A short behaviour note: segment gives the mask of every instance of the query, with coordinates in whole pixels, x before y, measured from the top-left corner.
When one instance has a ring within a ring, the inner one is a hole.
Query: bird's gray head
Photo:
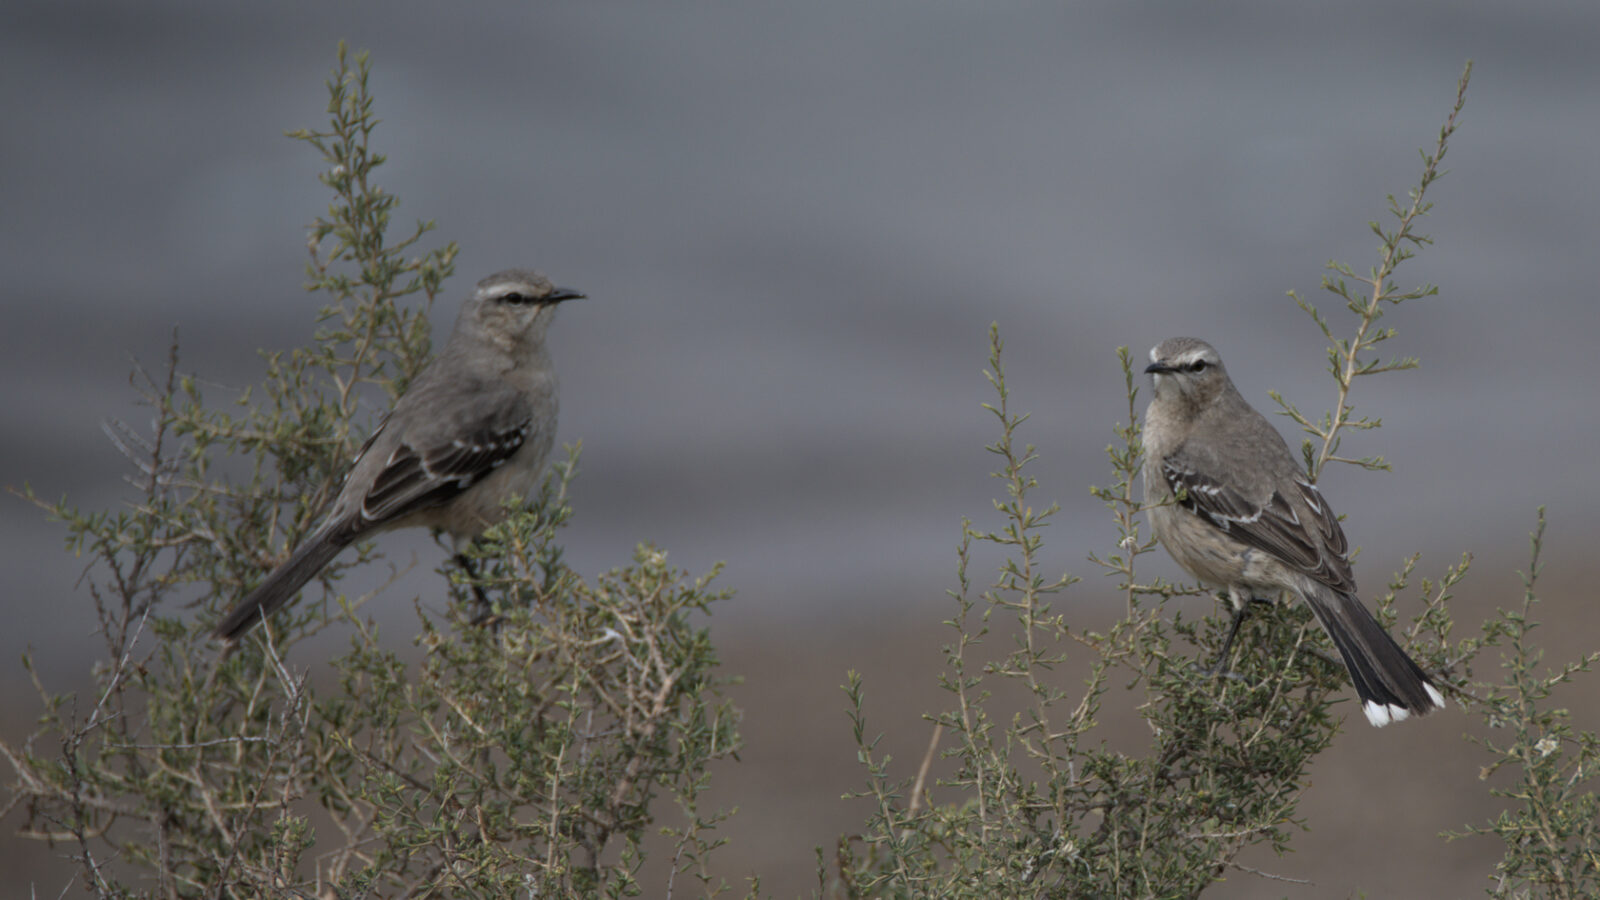
[[[537,272],[526,269],[508,269],[486,277],[479,282],[474,296],[464,303],[457,325],[457,331],[466,330],[512,354],[523,348],[535,348],[542,344],[557,305],[564,301],[586,297],[580,291],[556,286]]]
[[[1156,398],[1178,400],[1197,407],[1203,405],[1228,389],[1231,383],[1217,351],[1207,343],[1196,338],[1181,337],[1164,340],[1150,351],[1151,364],[1144,370],[1152,375]]]

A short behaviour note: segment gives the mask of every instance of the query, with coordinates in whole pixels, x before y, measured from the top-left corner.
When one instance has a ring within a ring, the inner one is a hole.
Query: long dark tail
[[[1364,604],[1356,596],[1340,593],[1319,585],[1320,590],[1306,592],[1306,599],[1316,616],[1339,650],[1363,706],[1363,710],[1372,725],[1380,727],[1416,715],[1424,715],[1444,705],[1443,697],[1431,680],[1382,628]]]
[[[334,529],[324,528],[315,533],[298,547],[287,561],[272,571],[265,580],[231,610],[216,627],[214,635],[230,642],[235,641],[260,621],[293,598],[300,589],[320,572],[347,544],[332,533]]]

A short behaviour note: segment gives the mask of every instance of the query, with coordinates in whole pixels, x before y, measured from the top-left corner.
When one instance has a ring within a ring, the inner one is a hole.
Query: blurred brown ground
[[[896,615],[838,614],[809,628],[739,626],[718,631],[727,671],[745,678],[730,691],[743,711],[746,745],[739,762],[721,765],[715,772],[710,805],[740,808],[725,830],[732,843],[715,854],[717,872],[735,884],[758,873],[764,893],[777,897],[811,896],[817,889],[815,846],[830,855],[839,835],[857,829],[867,811],[866,801],[841,799],[843,794],[862,785],[840,687],[849,668],[863,673],[870,732],[884,734],[880,748],[894,757],[897,776],[913,775],[931,732],[922,715],[947,701],[935,682],[949,630],[938,623],[951,607],[931,602],[920,610],[902,606]],[[1489,819],[1500,807],[1478,775],[1487,757],[1462,735],[1481,732],[1455,707],[1431,718],[1378,730],[1355,715],[1311,772],[1311,785],[1299,810],[1310,829],[1294,838],[1294,852],[1279,858],[1269,851],[1246,852],[1239,862],[1278,876],[1311,882],[1302,885],[1238,871],[1205,893],[1218,898],[1444,898],[1482,896],[1502,849],[1494,839],[1441,840],[1439,833]],[[15,812],[0,843],[0,885],[7,897],[78,895],[70,865],[57,858],[71,851],[15,838]],[[1551,662],[1567,660],[1595,647],[1595,612],[1584,584],[1544,582],[1537,637]],[[1508,606],[1521,598],[1513,570],[1526,564],[1511,558],[1478,562],[1454,606],[1463,637],[1496,606]],[[1130,694],[1112,692],[1106,699],[1106,739],[1136,748],[1144,733]],[[24,734],[36,710],[16,671],[0,725],[9,739]],[[1060,604],[1087,627],[1101,627],[1115,608],[1079,584]],[[1557,702],[1576,711],[1578,727],[1594,728],[1600,679],[1591,678],[1557,695]],[[1567,568],[1550,559],[1548,572]]]

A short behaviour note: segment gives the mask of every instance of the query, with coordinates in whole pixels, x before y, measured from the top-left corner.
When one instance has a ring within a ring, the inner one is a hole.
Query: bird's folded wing
[[[1253,493],[1227,481],[1213,466],[1182,450],[1162,460],[1162,470],[1168,485],[1181,504],[1212,525],[1249,546],[1268,553],[1285,564],[1341,592],[1355,593],[1356,585],[1347,559],[1348,545],[1340,525],[1315,485],[1298,476],[1279,483],[1265,484]]]
[[[396,520],[418,511],[447,503],[511,459],[528,439],[535,426],[530,416],[519,420],[483,423],[452,438],[419,446],[403,441],[394,447],[360,504],[360,516],[370,528]]]

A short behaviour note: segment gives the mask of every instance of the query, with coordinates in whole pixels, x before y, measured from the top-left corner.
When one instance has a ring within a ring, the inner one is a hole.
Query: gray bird
[[[1227,591],[1236,615],[1223,649],[1224,660],[1251,598],[1272,599],[1288,591],[1304,599],[1337,647],[1372,725],[1381,726],[1443,707],[1443,698],[1432,681],[1383,629],[1357,597],[1344,531],[1317,487],[1307,479],[1278,431],[1238,393],[1212,346],[1194,338],[1171,338],[1152,349],[1147,372],[1153,375],[1154,393],[1145,422],[1145,497],[1153,532],[1177,563],[1204,584]]]
[[[355,457],[342,488],[319,527],[217,624],[215,635],[231,643],[289,600],[348,545],[378,532],[413,525],[443,530],[459,540],[473,538],[505,516],[504,500],[513,494],[527,496],[537,485],[543,463],[553,444],[557,417],[557,383],[545,341],[557,304],[586,295],[555,285],[531,270],[509,269],[484,278],[462,307],[452,334],[436,358],[423,369]]]

